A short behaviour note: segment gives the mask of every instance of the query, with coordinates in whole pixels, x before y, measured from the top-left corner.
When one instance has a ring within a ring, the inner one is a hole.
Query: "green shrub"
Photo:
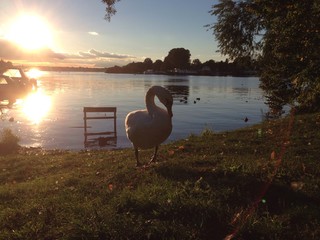
[[[5,155],[3,154],[7,154],[15,152],[19,147],[18,143],[20,139],[19,138],[19,137],[13,134],[11,130],[6,128],[7,129],[2,130],[0,137],[0,154]]]

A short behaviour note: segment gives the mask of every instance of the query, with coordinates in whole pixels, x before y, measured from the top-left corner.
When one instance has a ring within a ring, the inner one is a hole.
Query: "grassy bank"
[[[228,236],[235,236],[235,239],[320,239],[320,113],[310,115],[292,116],[282,120],[272,121],[241,130],[216,134],[210,131],[205,131],[199,136],[191,136],[187,139],[161,146],[159,163],[136,169],[133,150],[129,149],[109,151],[89,151],[85,152],[45,151],[38,149],[21,149],[19,154],[0,156],[0,239],[222,239]],[[141,158],[145,163],[152,154],[152,150],[141,152]]]

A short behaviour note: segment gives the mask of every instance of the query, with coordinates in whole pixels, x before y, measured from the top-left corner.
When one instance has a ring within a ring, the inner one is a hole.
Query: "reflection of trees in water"
[[[241,96],[248,95],[249,91],[249,88],[245,87],[234,87],[233,89],[232,87],[232,92]]]
[[[175,78],[169,78],[164,81],[160,82],[157,84],[153,82],[146,82],[145,85],[145,91],[146,91],[151,87],[154,85],[159,85],[162,86],[168,90],[172,95],[175,102],[180,103],[184,103],[188,98],[190,93],[189,80],[190,79],[177,77]]]
[[[169,77],[166,82],[169,84],[165,86],[171,93],[173,97],[173,99],[177,101],[178,102],[182,102],[186,101],[189,96],[190,90],[189,84],[189,80],[188,78],[184,76],[182,77],[177,76],[175,77]]]
[[[188,85],[189,83],[189,79],[185,78],[180,78],[176,77],[178,78],[171,78],[167,79],[167,82],[172,83],[182,83],[187,82]]]
[[[232,93],[235,97],[237,99],[242,100],[240,101],[246,100],[247,103],[248,101],[248,99],[252,98],[250,97],[251,93],[251,89],[247,87],[235,87],[233,88],[232,89]]]
[[[180,102],[184,102],[180,100],[187,100],[187,99],[189,96],[189,86],[183,85],[167,85],[164,87],[168,90],[169,90],[173,97],[174,101]]]

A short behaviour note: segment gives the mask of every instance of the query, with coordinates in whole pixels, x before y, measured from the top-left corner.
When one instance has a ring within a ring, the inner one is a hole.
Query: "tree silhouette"
[[[167,69],[172,69],[176,68],[181,69],[189,69],[190,65],[190,59],[191,55],[189,50],[182,48],[175,48],[171,50],[170,50],[167,56],[165,57],[164,62],[165,65]]]
[[[118,2],[121,0],[102,0],[102,2],[106,4],[106,10],[105,19],[109,21],[110,21],[112,16],[117,12],[114,6],[116,2]]]

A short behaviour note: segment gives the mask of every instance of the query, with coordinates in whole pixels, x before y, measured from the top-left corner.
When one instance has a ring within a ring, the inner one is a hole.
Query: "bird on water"
[[[171,133],[172,129],[172,118],[173,114],[172,112],[173,98],[169,91],[164,88],[160,86],[152,86],[147,92],[145,97],[146,109],[133,111],[129,113],[126,117],[125,121],[125,125],[126,133],[128,138],[131,142],[135,151],[136,165],[140,166],[141,164],[139,160],[139,149],[145,149],[154,148],[154,154],[151,159],[149,163],[156,161],[158,148],[160,144],[164,142],[168,138]],[[166,109],[160,107],[155,104],[155,98],[156,96],[163,105],[164,105]]]

